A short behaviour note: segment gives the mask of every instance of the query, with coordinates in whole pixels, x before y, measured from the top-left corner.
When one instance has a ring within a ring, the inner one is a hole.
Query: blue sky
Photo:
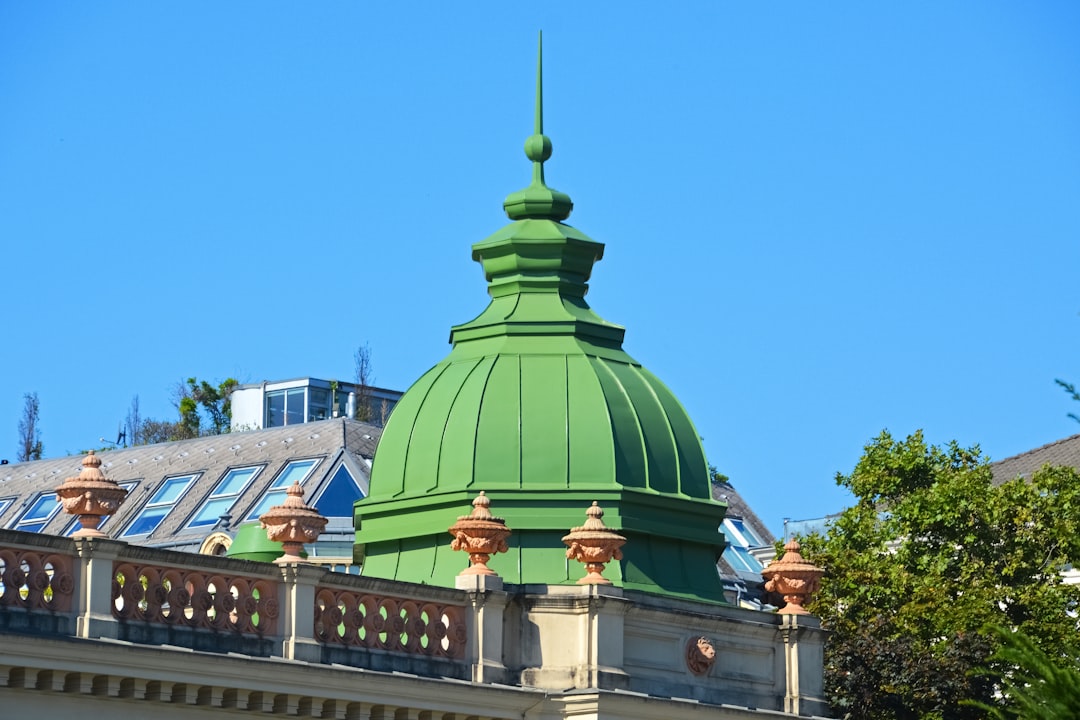
[[[529,180],[521,144],[531,131],[536,31],[545,34],[545,129],[555,145],[547,180],[575,200],[571,223],[608,247],[594,273],[589,301],[604,318],[627,326],[626,349],[676,391],[696,423],[708,454],[771,526],[837,511],[847,502],[833,475],[852,468],[866,442],[885,427],[900,436],[923,427],[931,441],[976,444],[999,459],[1080,431],[1065,413],[1079,410],[1052,381],[1080,378],[1080,5],[1073,3],[684,3],[663,10],[655,3],[444,4],[43,2],[0,4],[0,222],[6,350],[0,357],[0,457],[14,459],[23,393],[38,392],[46,456],[75,452],[113,434],[136,393],[145,416],[172,417],[169,389],[186,376],[254,382],[300,376],[351,379],[356,345],[370,343],[378,385],[403,389],[446,354],[449,326],[475,317],[487,303],[482,273],[469,248],[503,225],[502,198]]]

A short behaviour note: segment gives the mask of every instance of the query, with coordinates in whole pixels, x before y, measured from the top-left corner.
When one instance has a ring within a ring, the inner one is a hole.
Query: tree
[[[1064,389],[1067,394],[1075,401],[1080,401],[1080,392],[1073,383],[1070,383],[1060,379],[1055,379],[1055,383]],[[1066,415],[1075,421],[1080,422],[1080,416],[1074,413],[1069,413]]]
[[[123,425],[123,434],[132,446],[144,444],[141,440],[143,425],[143,420],[141,416],[139,402],[139,396],[136,394],[132,399],[130,406]]]
[[[857,503],[839,516],[826,535],[804,539],[804,555],[827,570],[819,595],[808,607],[830,632],[825,661],[826,688],[837,718],[982,718],[985,712],[964,701],[996,705],[1001,674],[971,673],[978,667],[1001,668],[991,658],[1000,641],[986,626],[1002,625],[1025,632],[1043,650],[1059,652],[1078,631],[1073,614],[1080,604],[1080,587],[1063,585],[1059,572],[1066,564],[1080,560],[1080,474],[1075,469],[1043,467],[1028,481],[1018,478],[995,485],[989,464],[977,448],[927,446],[920,432],[899,442],[885,432],[869,444],[851,475],[837,475],[837,483],[853,492]],[[1056,656],[1062,665],[1080,660],[1075,654]]]
[[[183,439],[197,437],[201,435],[214,435],[228,433],[231,428],[231,396],[239,383],[233,378],[228,378],[215,386],[204,380],[200,381],[190,376],[184,383],[179,383],[175,391],[176,399],[175,403],[181,416],[172,439]]]
[[[22,416],[18,424],[19,442],[17,453],[17,461],[22,462],[41,459],[43,454],[43,444],[40,437],[39,418],[40,407],[37,392],[24,394],[24,407]]]
[[[1022,633],[995,626],[991,630],[1002,642],[994,658],[1006,667],[1001,687],[1002,705],[994,706],[983,703],[976,705],[998,720],[1074,720],[1080,716],[1080,671],[1075,667],[1058,665],[1051,656],[1038,648],[1031,638]],[[1067,655],[1075,655],[1075,649]]]
[[[355,369],[355,380],[356,390],[354,420],[368,422],[372,420],[374,411],[372,405],[372,388],[374,381],[374,374],[371,350],[369,344],[365,343],[358,347],[354,355]],[[385,408],[382,414],[385,415]]]
[[[147,418],[142,421],[139,431],[139,444],[153,444],[171,441],[179,438],[180,428],[179,423],[155,420],[151,418]]]

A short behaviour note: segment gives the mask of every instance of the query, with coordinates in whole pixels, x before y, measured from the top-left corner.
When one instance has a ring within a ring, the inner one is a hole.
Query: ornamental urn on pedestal
[[[482,490],[472,504],[474,509],[468,516],[459,516],[457,522],[447,530],[454,537],[450,548],[455,551],[466,551],[469,555],[470,565],[458,576],[479,575],[498,576],[486,565],[491,555],[509,550],[505,539],[512,533],[503,519],[493,516],[489,510],[490,500]]]
[[[326,526],[328,519],[320,515],[318,511],[303,502],[303,490],[297,481],[287,491],[287,498],[282,505],[275,506],[259,517],[260,524],[267,532],[268,538],[273,542],[280,542],[285,553],[273,561],[279,564],[298,563],[304,561],[300,555],[304,544],[314,542]]]
[[[114,514],[128,494],[127,490],[118,486],[116,482],[105,477],[100,468],[102,462],[92,449],[82,461],[82,469],[77,476],[69,477],[55,490],[58,501],[62,503],[65,512],[78,516],[81,527],[71,537],[107,537],[105,533],[97,529],[103,517]]]
[[[604,513],[595,500],[587,511],[587,519],[583,526],[573,528],[562,540],[568,547],[565,557],[584,563],[588,572],[577,584],[600,584],[611,585],[611,581],[603,577],[602,573],[606,564],[613,559],[617,561],[622,559],[621,547],[625,544],[626,538],[605,526],[602,519]]]
[[[769,564],[761,573],[766,580],[765,589],[782,595],[787,604],[778,611],[779,614],[810,614],[802,607],[819,588],[821,578],[824,574],[824,570],[805,560],[800,553],[801,545],[793,538],[784,547],[785,552],[783,556]]]

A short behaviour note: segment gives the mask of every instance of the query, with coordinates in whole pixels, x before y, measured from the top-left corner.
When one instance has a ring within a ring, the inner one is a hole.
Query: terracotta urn
[[[600,584],[609,585],[613,583],[602,575],[605,565],[612,560],[622,560],[621,547],[627,542],[625,537],[606,527],[602,520],[604,512],[595,500],[587,511],[587,519],[583,526],[573,528],[562,540],[568,547],[565,557],[584,563],[587,573],[577,584]]]
[[[783,595],[786,605],[777,612],[783,614],[810,614],[802,607],[818,589],[824,570],[804,560],[800,553],[801,545],[793,538],[784,547],[784,555],[770,563],[761,573],[766,580],[765,590]]]
[[[468,516],[459,516],[457,522],[447,530],[453,537],[451,548],[455,551],[466,551],[469,555],[470,565],[458,576],[479,575],[498,576],[486,565],[491,555],[509,550],[505,539],[512,533],[502,518],[494,517],[489,510],[490,500],[482,490],[472,504],[474,509]]]
[[[58,501],[62,503],[65,512],[78,516],[81,527],[71,537],[107,537],[105,533],[98,529],[103,517],[114,514],[128,494],[127,490],[118,486],[116,482],[107,478],[100,469],[102,462],[92,449],[82,461],[82,469],[77,476],[69,477],[55,490]]]
[[[300,554],[304,544],[314,542],[322,532],[328,522],[327,518],[320,515],[317,510],[305,504],[303,500],[303,490],[297,481],[287,491],[287,497],[283,504],[275,506],[259,517],[260,524],[267,532],[268,540],[282,543],[284,554],[273,561],[279,564],[298,563],[304,561]]]

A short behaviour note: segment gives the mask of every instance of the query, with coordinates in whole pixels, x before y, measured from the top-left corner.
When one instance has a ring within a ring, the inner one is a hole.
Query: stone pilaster
[[[74,539],[78,556],[75,572],[76,586],[74,592],[76,607],[76,635],[82,638],[117,638],[119,630],[117,621],[113,614],[112,590],[115,577],[115,563],[120,554],[126,547],[126,543],[102,538],[89,537]]]

